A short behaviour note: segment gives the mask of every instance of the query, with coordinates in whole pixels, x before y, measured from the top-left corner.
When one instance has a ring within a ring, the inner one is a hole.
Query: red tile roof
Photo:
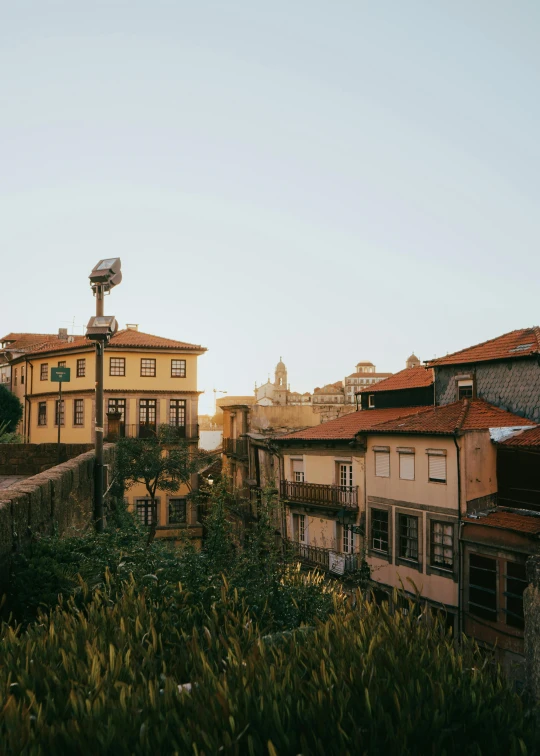
[[[396,408],[365,410],[360,410],[322,424],[293,433],[288,433],[275,439],[279,441],[286,440],[353,440],[357,434],[371,429],[382,422],[420,412],[424,407],[406,407],[402,408]]]
[[[501,445],[508,447],[517,447],[521,448],[530,447],[535,447],[540,449],[540,426],[525,430],[500,442]]]
[[[0,339],[0,343],[7,342],[5,341],[11,342],[4,348],[9,351],[14,351],[20,349],[27,349],[29,346],[42,343],[49,340],[56,338],[56,334],[15,333],[10,333]]]
[[[456,432],[475,430],[486,430],[492,428],[528,426],[535,426],[533,422],[490,404],[480,399],[463,399],[448,405],[425,408],[411,417],[393,420],[377,425],[376,433],[402,433],[441,434],[447,435]]]
[[[433,360],[427,361],[428,365],[437,366],[441,365],[460,364],[507,359],[512,359],[534,355],[540,353],[540,327],[535,327],[516,330],[485,342]]]
[[[540,535],[540,516],[528,515],[501,510],[497,510],[478,518],[466,517],[467,524],[473,524],[526,533],[534,535]]]
[[[204,347],[180,341],[165,338],[129,329],[125,329],[117,332],[112,338],[108,348],[132,348],[155,349],[185,350],[201,352],[206,351]],[[32,354],[46,354],[50,352],[77,350],[83,348],[92,348],[93,343],[84,336],[70,336],[70,341],[62,340],[57,338],[38,344],[30,350]]]
[[[419,367],[407,368],[376,384],[361,389],[362,392],[371,393],[383,391],[392,391],[405,389],[427,387],[433,384],[434,381],[432,368]]]

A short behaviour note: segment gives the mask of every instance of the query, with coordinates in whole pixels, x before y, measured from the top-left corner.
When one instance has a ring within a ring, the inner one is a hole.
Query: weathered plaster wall
[[[60,444],[60,450],[55,442],[47,444],[0,444],[0,475],[35,475],[57,464],[59,459],[63,463],[91,449],[92,445],[87,443],[79,444]]]

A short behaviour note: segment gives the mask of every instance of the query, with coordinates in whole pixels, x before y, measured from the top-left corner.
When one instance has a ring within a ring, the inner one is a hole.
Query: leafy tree
[[[5,432],[10,433],[14,432],[22,417],[23,409],[21,402],[15,395],[4,386],[0,384],[0,426]]]
[[[209,452],[200,452],[178,437],[178,428],[166,424],[160,426],[156,435],[146,438],[123,438],[118,441],[116,453],[116,471],[126,490],[137,484],[144,484],[151,500],[152,521],[147,543],[153,540],[157,525],[157,508],[156,491],[177,492],[183,484],[192,492],[191,478],[213,459]]]

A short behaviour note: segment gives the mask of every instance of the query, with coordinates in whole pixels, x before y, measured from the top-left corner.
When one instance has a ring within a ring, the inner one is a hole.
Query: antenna
[[[64,323],[68,323],[71,327],[71,333],[73,336],[75,329],[75,328],[79,328],[83,329],[86,327],[82,324],[76,324],[76,316],[74,315],[71,321],[61,321]],[[84,330],[81,331],[84,333]]]

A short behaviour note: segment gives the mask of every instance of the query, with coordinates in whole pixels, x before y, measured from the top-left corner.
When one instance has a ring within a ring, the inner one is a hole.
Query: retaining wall
[[[57,443],[48,443],[44,444],[0,444],[0,475],[36,475],[58,464],[63,463],[92,449],[93,444],[67,444],[61,443],[59,449]]]

